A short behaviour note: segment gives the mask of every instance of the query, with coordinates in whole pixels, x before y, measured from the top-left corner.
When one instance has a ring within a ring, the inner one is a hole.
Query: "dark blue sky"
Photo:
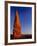
[[[15,7],[11,6],[10,9],[10,29],[11,27],[10,31],[12,32],[13,31],[13,27],[15,15],[16,10],[18,10],[19,16],[20,17],[21,29],[22,32],[28,34],[26,33],[31,33],[32,29],[31,27],[32,25],[32,7]]]

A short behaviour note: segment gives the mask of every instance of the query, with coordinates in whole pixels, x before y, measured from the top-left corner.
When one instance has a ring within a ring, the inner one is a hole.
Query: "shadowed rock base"
[[[16,39],[31,39],[32,37],[32,35],[31,34],[27,34],[27,35],[22,34],[21,37],[17,38],[15,38]],[[10,39],[14,39],[12,33],[10,36]]]

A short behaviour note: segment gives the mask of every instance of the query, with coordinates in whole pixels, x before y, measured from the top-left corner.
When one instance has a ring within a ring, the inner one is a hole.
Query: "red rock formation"
[[[21,34],[21,26],[20,22],[19,18],[20,20],[18,13],[18,11],[16,11],[16,14],[14,22],[13,33],[14,40],[16,38],[20,38]]]

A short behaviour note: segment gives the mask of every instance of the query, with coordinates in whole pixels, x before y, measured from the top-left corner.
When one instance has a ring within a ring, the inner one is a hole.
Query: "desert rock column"
[[[13,38],[16,39],[21,37],[21,27],[19,15],[17,10],[16,12],[15,18],[14,22],[13,31]]]

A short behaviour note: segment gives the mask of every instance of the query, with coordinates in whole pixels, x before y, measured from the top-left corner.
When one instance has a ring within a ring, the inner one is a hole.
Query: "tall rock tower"
[[[17,10],[16,12],[15,18],[14,22],[13,29],[13,38],[16,39],[20,38],[21,36],[21,27],[19,15]]]

